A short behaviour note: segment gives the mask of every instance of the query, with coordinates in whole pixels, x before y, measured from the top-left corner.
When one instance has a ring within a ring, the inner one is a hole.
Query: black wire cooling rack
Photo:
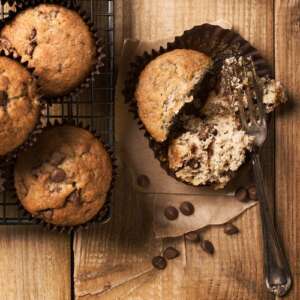
[[[106,55],[103,67],[100,74],[96,76],[95,80],[88,89],[75,98],[61,103],[55,103],[50,106],[48,105],[46,110],[47,114],[46,119],[51,121],[72,118],[77,124],[81,123],[85,126],[89,126],[96,130],[106,144],[113,148],[114,144],[114,85],[115,81],[114,62],[114,0],[79,0],[82,7],[89,13],[92,20],[97,28],[104,45]],[[16,225],[33,224],[32,220],[22,214],[18,207],[18,200],[13,197],[9,191],[0,194],[0,225]],[[0,17],[4,19],[7,15],[7,8],[0,4]]]

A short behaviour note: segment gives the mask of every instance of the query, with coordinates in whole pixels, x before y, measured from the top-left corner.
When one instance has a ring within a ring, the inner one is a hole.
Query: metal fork
[[[265,141],[267,136],[267,125],[264,107],[262,101],[262,89],[256,78],[257,78],[253,62],[251,62],[249,69],[241,71],[242,70],[233,67],[234,75],[241,80],[250,73],[251,77],[252,89],[247,85],[240,89],[235,89],[231,88],[234,102],[238,104],[238,114],[243,128],[248,135],[254,138],[255,144],[254,148],[251,154],[251,161],[253,168],[258,197],[260,204],[260,209],[262,225],[264,252],[264,262],[265,282],[268,290],[275,295],[282,297],[290,290],[292,283],[292,278],[289,264],[286,256],[280,242],[279,237],[274,225],[271,215],[266,192],[262,169],[260,161],[259,150]],[[256,103],[252,100],[256,99]]]

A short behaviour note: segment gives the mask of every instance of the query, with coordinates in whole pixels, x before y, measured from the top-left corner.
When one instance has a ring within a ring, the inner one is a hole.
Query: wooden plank
[[[45,300],[66,300],[71,299],[70,260],[70,243],[67,235],[41,229],[41,226],[0,226],[0,298],[4,300],[10,300],[23,299],[34,300],[38,299]]]
[[[299,73],[300,59],[299,55],[300,49],[300,23],[299,19],[300,11],[300,1],[285,1],[275,0],[275,49],[276,71],[276,77],[284,83],[288,90],[290,98],[290,102],[286,105],[277,113],[276,126],[276,200],[277,224],[285,245],[290,261],[294,278],[294,285],[292,291],[286,299],[299,299],[300,291],[299,253],[300,251],[300,224],[299,219],[300,205],[299,201],[300,185],[300,159],[299,155],[300,151],[300,134],[299,130],[300,122],[300,88]]]
[[[117,299],[136,300],[159,299],[163,300],[190,299],[273,299],[266,292],[263,280],[260,223],[257,207],[245,213],[236,223],[241,229],[241,235],[234,237],[226,237],[220,228],[211,228],[204,235],[215,243],[216,251],[213,258],[198,250],[200,246],[184,242],[183,238],[160,241],[154,239],[151,220],[153,195],[135,192],[133,172],[121,161],[119,181],[116,189],[114,215],[112,222],[101,227],[97,226],[77,234],[74,241],[75,269],[75,291],[76,299]],[[164,39],[180,34],[185,30],[207,21],[225,20],[233,24],[234,28],[258,48],[271,64],[273,60],[273,0],[257,1],[253,0],[239,1],[196,0],[182,1],[170,0],[166,1],[128,0],[116,1],[116,34],[117,56],[121,51],[124,37],[152,40]],[[162,272],[151,269],[151,256],[158,254],[168,244],[175,245],[182,253],[181,257],[171,262],[166,270]],[[272,168],[274,164],[272,153],[272,137],[267,149],[266,168],[272,193],[273,189]],[[116,136],[118,152],[118,127],[119,121],[118,109],[121,104],[116,102]]]

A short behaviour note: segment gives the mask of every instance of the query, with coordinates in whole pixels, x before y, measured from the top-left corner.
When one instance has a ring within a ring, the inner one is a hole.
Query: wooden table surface
[[[207,230],[204,235],[213,242],[217,250],[213,257],[199,251],[197,244],[185,243],[184,238],[158,240],[154,239],[151,219],[148,212],[140,205],[140,199],[152,196],[136,192],[125,170],[121,170],[115,194],[114,216],[111,222],[103,226],[96,226],[86,231],[80,231],[75,234],[73,240],[69,235],[49,232],[35,226],[0,227],[0,299],[18,300],[67,299],[90,300],[94,299],[159,300],[178,300],[265,299],[275,299],[266,292],[263,276],[262,244],[261,227],[258,206],[249,210],[236,220],[235,224],[241,229],[241,234],[233,237],[224,236],[221,228],[215,227]],[[127,37],[148,40],[154,40],[172,37],[195,25],[220,19],[230,22],[237,31],[261,51],[272,67],[276,78],[282,81],[288,89],[291,102],[276,112],[271,125],[270,136],[264,151],[264,166],[270,194],[273,198],[274,217],[290,261],[294,278],[294,287],[287,299],[300,300],[300,261],[297,256],[300,252],[300,204],[298,200],[300,192],[300,111],[298,102],[300,101],[300,56],[300,1],[292,0],[115,0],[116,43],[117,55],[120,55],[123,39]],[[153,270],[150,262],[152,257],[168,244],[175,245],[183,254],[177,259],[163,271]],[[118,101],[116,107],[116,129],[118,125]]]

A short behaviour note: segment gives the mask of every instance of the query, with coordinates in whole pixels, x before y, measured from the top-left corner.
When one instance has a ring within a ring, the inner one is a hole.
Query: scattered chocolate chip
[[[165,249],[163,253],[163,257],[169,260],[172,259],[173,259],[179,256],[180,254],[180,252],[176,249],[173,247],[169,247]]]
[[[179,208],[182,214],[183,214],[187,216],[189,216],[193,214],[194,212],[194,208],[193,204],[187,201],[186,201],[182,203],[181,204]]]
[[[255,186],[253,185],[249,187],[248,190],[249,198],[252,200],[257,200],[257,190]]]
[[[200,245],[203,250],[207,253],[212,255],[212,253],[213,255],[215,250],[213,244],[208,240],[204,240],[200,242]]]
[[[200,237],[197,231],[192,231],[190,232],[189,232],[185,234],[185,238],[190,241],[196,242],[200,241]]]
[[[239,233],[239,229],[234,225],[230,223],[226,223],[228,224],[225,224],[224,229],[224,233],[228,235],[232,235],[237,234]]]
[[[0,106],[1,106],[6,109],[9,101],[8,100],[8,96],[6,91],[0,91]]]
[[[248,191],[244,188],[240,188],[236,191],[235,196],[239,201],[243,202],[247,202],[249,200],[248,197]]]
[[[54,183],[59,183],[63,181],[64,181],[65,177],[66,179],[66,174],[64,170],[59,168],[56,169],[52,172],[50,177],[51,181],[56,182]]]
[[[50,164],[55,165],[53,166],[57,166],[59,165],[65,160],[66,156],[64,153],[58,152],[54,152],[51,157],[50,160]]]
[[[82,205],[81,204],[81,190],[76,190],[78,189],[74,190],[67,198],[67,201],[69,201],[73,203],[78,206]]]
[[[164,213],[165,217],[170,220],[174,220],[178,218],[178,214],[179,214],[177,209],[176,208],[172,206],[169,206],[165,208]]]
[[[44,217],[47,219],[51,219],[53,215],[53,209],[49,209],[41,211],[41,213],[43,216]]]
[[[140,187],[144,188],[148,188],[150,184],[150,182],[149,178],[145,175],[139,175],[137,178],[137,183]]]
[[[152,259],[152,265],[157,269],[162,270],[166,268],[167,264],[167,262],[165,258],[161,256],[157,256]]]
[[[29,40],[31,40],[35,39],[36,35],[37,35],[37,31],[36,28],[33,28],[29,36]]]

